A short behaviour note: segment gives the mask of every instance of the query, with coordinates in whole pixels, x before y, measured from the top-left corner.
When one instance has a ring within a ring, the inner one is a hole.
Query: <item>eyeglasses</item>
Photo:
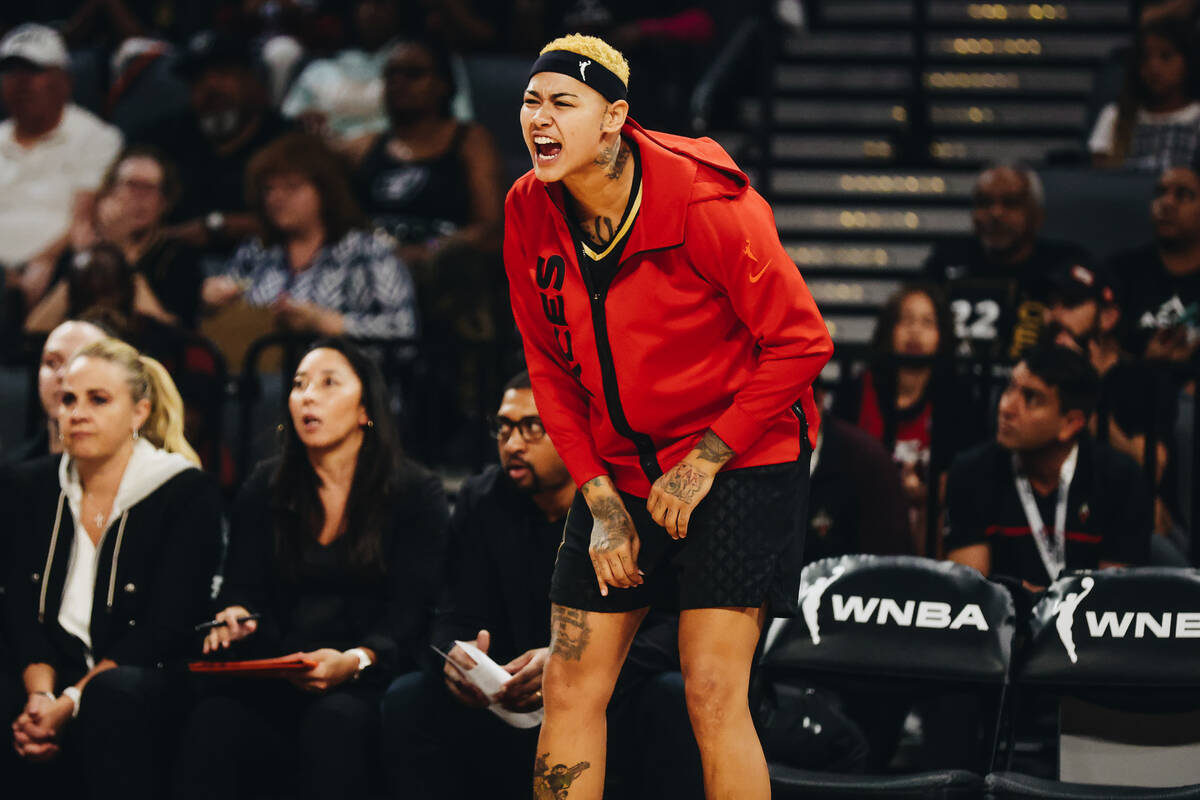
[[[490,434],[499,441],[503,442],[509,439],[515,427],[527,443],[533,443],[540,440],[545,436],[546,432],[539,416],[530,416],[515,420],[499,416],[493,416],[488,418]]]

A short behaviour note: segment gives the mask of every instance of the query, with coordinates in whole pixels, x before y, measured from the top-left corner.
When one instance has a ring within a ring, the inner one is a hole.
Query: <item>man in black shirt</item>
[[[514,676],[496,700],[509,711],[528,712],[541,708],[541,673],[546,660],[550,625],[549,585],[566,515],[577,489],[542,426],[526,372],[507,383],[495,421],[500,463],[467,480],[460,489],[451,521],[449,561],[443,598],[433,624],[433,645],[468,668],[472,665],[456,641],[470,641]],[[456,797],[459,787],[470,792],[474,784],[455,773],[458,764],[469,764],[473,774],[485,776],[492,797],[527,796],[538,729],[517,730],[485,710],[490,702],[450,665],[438,663],[436,672],[410,674],[395,681],[383,701],[383,738],[387,765],[397,796],[419,799]]]
[[[151,145],[167,154],[179,169],[183,191],[173,216],[178,223],[168,228],[166,233],[193,246],[220,253],[256,230],[253,217],[246,209],[245,170],[252,156],[292,126],[266,105],[266,89],[256,75],[248,43],[227,34],[205,32],[192,38],[176,67],[190,85],[190,111],[180,116],[168,119],[132,137],[138,143]]]
[[[999,404],[997,439],[961,455],[952,466],[948,479],[946,550],[948,559],[976,568],[985,575],[1000,574],[1019,579],[1031,588],[1047,586],[1063,569],[1093,569],[1147,562],[1152,525],[1152,507],[1146,482],[1134,460],[1088,438],[1084,430],[1098,395],[1098,376],[1082,354],[1061,346],[1042,346],[1030,351],[1015,369]]]
[[[1122,351],[1117,332],[1121,316],[1113,280],[1108,271],[1090,264],[1072,263],[1056,269],[1050,276],[1049,303],[1045,318],[1044,336],[1058,343],[1084,352],[1099,375],[1103,376],[1127,355]]]
[[[1135,355],[1186,362],[1192,358],[1200,341],[1200,175],[1191,167],[1178,166],[1165,170],[1159,177],[1151,207],[1154,242],[1114,257],[1112,268],[1122,286],[1122,308],[1126,321],[1126,345]]]
[[[975,185],[972,210],[973,238],[966,240],[950,240],[938,243],[924,265],[925,273],[929,280],[945,285],[954,311],[957,337],[972,351],[1006,361],[1015,359],[1038,339],[1048,298],[1048,278],[1052,270],[1066,263],[1087,258],[1086,251],[1075,245],[1038,239],[1038,233],[1044,221],[1043,192],[1040,180],[1032,169],[1019,165],[1002,165],[989,168],[980,174]]]

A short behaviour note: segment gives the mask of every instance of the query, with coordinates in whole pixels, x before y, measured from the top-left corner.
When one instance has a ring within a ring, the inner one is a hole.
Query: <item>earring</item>
[[[370,428],[374,428],[374,424],[373,420],[368,419],[366,423],[366,427]]]
[[[285,425],[283,423],[279,423],[276,427],[276,431],[279,433],[283,433],[285,429]]]
[[[140,431],[138,430],[134,430],[132,436],[133,441],[137,441],[140,437]]]
[[[62,432],[61,431],[57,433],[57,439],[60,443],[64,441],[64,436]]]

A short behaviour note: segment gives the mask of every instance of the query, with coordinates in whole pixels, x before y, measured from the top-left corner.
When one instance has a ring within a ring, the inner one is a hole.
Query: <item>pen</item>
[[[194,627],[194,631],[199,632],[227,626],[227,622],[223,620],[213,620],[198,624]],[[255,621],[260,619],[261,615],[256,613],[241,617],[236,620],[238,624],[244,624],[249,621]]]

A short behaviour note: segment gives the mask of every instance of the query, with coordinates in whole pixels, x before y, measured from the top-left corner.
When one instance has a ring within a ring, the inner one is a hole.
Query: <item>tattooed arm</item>
[[[589,552],[600,587],[601,594],[607,597],[608,587],[627,588],[641,584],[643,580],[637,564],[640,541],[633,523],[622,499],[609,477],[605,475],[591,479],[582,485],[581,490],[593,517],[593,524]]]
[[[675,539],[686,537],[688,522],[694,509],[710,490],[715,475],[736,453],[727,445],[711,429],[706,431],[696,446],[689,454],[655,482],[647,502],[647,508],[653,519]]]

